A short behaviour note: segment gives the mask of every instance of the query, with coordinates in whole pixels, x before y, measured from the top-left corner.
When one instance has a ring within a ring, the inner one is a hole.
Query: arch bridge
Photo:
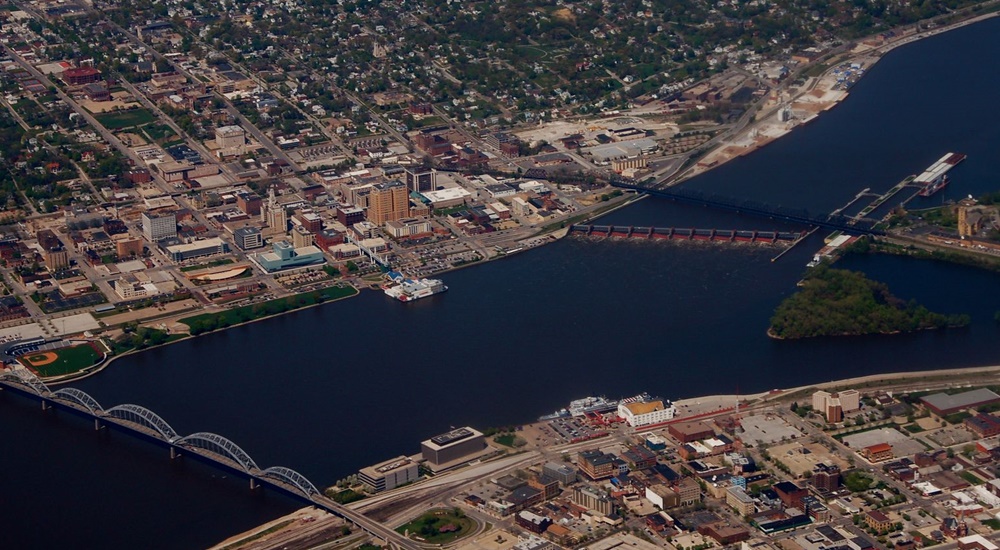
[[[250,478],[252,488],[256,487],[258,481],[268,483],[283,490],[291,492],[326,508],[326,504],[315,501],[323,497],[322,492],[303,475],[290,468],[279,466],[260,468],[250,455],[234,442],[220,435],[208,432],[196,432],[183,437],[163,418],[148,408],[135,404],[121,404],[106,409],[93,397],[84,391],[70,387],[62,388],[54,391],[29,371],[20,369],[11,371],[0,371],[0,389],[12,389],[42,402],[44,408],[55,405],[94,419],[95,428],[100,429],[110,422],[135,434],[141,434],[160,441],[170,448],[172,458],[180,456],[179,450],[189,451],[218,464],[241,471]]]

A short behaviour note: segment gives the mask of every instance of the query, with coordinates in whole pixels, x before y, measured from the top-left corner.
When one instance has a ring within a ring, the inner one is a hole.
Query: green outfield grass
[[[28,353],[20,358],[21,363],[35,371],[41,378],[65,375],[75,373],[94,365],[102,356],[89,343],[55,350]],[[53,354],[57,359],[51,361]]]
[[[138,108],[129,110],[95,115],[95,118],[106,128],[110,130],[115,130],[143,125],[155,121],[156,117],[153,113],[145,109]]]

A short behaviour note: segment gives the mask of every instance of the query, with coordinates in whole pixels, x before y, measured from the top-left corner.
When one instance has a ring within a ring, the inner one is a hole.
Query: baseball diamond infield
[[[104,357],[93,345],[88,343],[48,351],[30,352],[17,359],[20,363],[42,378],[65,375],[75,373],[97,364]]]

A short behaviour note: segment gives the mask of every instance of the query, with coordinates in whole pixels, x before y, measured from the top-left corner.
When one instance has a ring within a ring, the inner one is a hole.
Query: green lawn
[[[873,481],[873,478],[859,471],[853,471],[846,474],[843,479],[845,487],[852,492],[861,492],[870,488]]]
[[[41,378],[59,376],[78,372],[93,365],[102,357],[89,343],[75,346],[63,348],[49,352],[57,355],[58,359],[54,362],[43,365],[35,365],[35,359],[40,360],[46,352],[39,352],[29,353],[22,357],[23,362],[36,371]]]
[[[189,326],[193,335],[289,311],[328,301],[349,297],[357,294],[358,290],[350,286],[344,287],[334,286],[328,288],[242,307],[231,309],[216,313],[207,313],[181,319],[180,322]]]
[[[158,142],[162,140],[176,135],[169,126],[160,124],[148,124],[142,127],[143,132],[152,140]]]
[[[958,473],[961,478],[973,485],[980,485],[985,482],[977,476],[971,472],[967,471],[962,471]]]
[[[514,47],[518,54],[521,58],[533,61],[539,60],[548,57],[549,53],[544,49],[529,45],[518,45]]]
[[[155,115],[146,109],[138,108],[129,110],[95,115],[95,118],[106,128],[110,130],[115,130],[147,124],[156,120]]]
[[[494,441],[502,445],[510,447],[514,447],[515,435],[510,433],[509,433],[505,434],[499,435],[494,438]]]
[[[410,537],[431,544],[445,544],[453,541],[471,532],[475,527],[475,522],[460,512],[456,513],[451,510],[432,510],[416,519],[397,528],[397,532],[404,534],[408,532]]]

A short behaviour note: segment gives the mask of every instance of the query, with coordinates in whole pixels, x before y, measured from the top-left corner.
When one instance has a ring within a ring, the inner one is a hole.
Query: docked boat
[[[936,193],[951,183],[947,172],[966,159],[967,155],[960,153],[953,153],[949,152],[919,175],[913,179],[913,183],[921,185],[924,187],[917,193],[921,196],[928,197]]]
[[[564,408],[549,414],[541,416],[537,419],[540,421],[547,421],[565,418],[571,416],[568,410]]]
[[[936,182],[925,187],[919,191],[919,195],[923,197],[929,197],[936,193],[940,190],[947,186],[950,181],[949,177],[945,174],[941,179]]]
[[[619,402],[614,400],[609,400],[602,396],[594,397],[593,396],[571,401],[568,408],[570,415],[576,417],[584,416],[589,413],[598,413],[611,411],[616,409]]]
[[[383,287],[384,293],[388,296],[403,302],[409,302],[424,298],[447,291],[448,287],[440,279],[426,279],[412,280],[399,277],[391,277],[393,282],[388,284]]]

